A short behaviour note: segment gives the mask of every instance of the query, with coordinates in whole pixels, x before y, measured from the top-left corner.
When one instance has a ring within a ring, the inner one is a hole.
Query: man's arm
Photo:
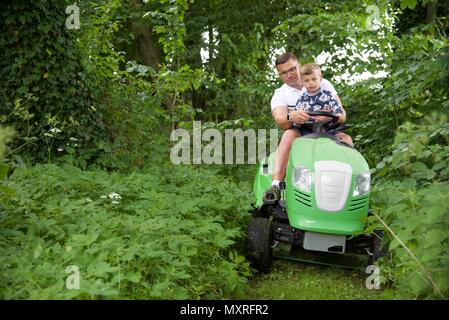
[[[285,106],[276,106],[272,111],[272,115],[278,127],[285,130],[291,128],[292,126],[292,122],[287,120],[288,108]]]
[[[286,104],[285,93],[283,93],[282,88],[276,89],[271,101],[271,109],[273,118],[278,128],[285,130],[291,128],[292,122],[287,120],[288,109]]]
[[[290,115],[291,119],[287,121],[287,115],[289,112],[288,108],[286,104],[285,94],[281,90],[277,89],[271,100],[271,105],[272,115],[278,127],[285,130],[291,128],[293,123],[299,125],[307,121],[309,117],[304,111],[300,110],[294,111],[290,111]]]
[[[272,110],[272,114],[278,127],[285,130],[291,128],[293,123],[297,125],[299,125],[305,123],[310,117],[302,110],[291,111],[290,116],[291,120],[289,121],[287,120],[288,108],[285,106],[278,106]]]

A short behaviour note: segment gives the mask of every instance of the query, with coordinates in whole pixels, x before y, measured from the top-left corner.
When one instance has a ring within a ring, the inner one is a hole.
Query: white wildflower
[[[109,194],[109,198],[112,199],[117,200],[121,199],[121,197],[118,193],[112,192]]]
[[[113,206],[114,205],[119,204],[119,201],[112,201]]]
[[[57,150],[58,152],[62,152],[63,150],[63,148],[58,148]]]
[[[77,141],[79,140],[73,137],[69,137],[71,138],[68,140],[73,141]]]
[[[104,195],[103,195],[99,197],[102,199],[106,199],[108,197]]]
[[[59,133],[62,131],[60,129],[56,128],[51,128],[49,131],[53,133]]]

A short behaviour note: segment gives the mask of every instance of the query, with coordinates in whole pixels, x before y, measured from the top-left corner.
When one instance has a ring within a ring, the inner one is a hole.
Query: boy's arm
[[[339,115],[340,118],[338,122],[340,123],[344,123],[346,120],[346,114],[345,110],[342,105],[341,102],[340,98],[336,95],[332,97],[330,101],[330,105],[332,106],[332,112],[335,114]]]
[[[340,117],[339,123],[344,123],[346,120],[346,113],[343,107],[342,106],[341,100],[338,95],[334,87],[328,80],[323,78],[322,83],[322,89],[329,92],[330,94],[330,96],[338,102],[338,104],[342,109],[342,114]],[[333,109],[332,112],[334,112],[335,113]]]

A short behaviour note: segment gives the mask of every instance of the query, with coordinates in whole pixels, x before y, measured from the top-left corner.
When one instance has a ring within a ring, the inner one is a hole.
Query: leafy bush
[[[123,169],[135,165],[142,166],[137,160],[142,154],[142,145],[151,140],[148,133],[160,131],[160,127],[152,129],[156,125],[169,127],[168,121],[164,121],[157,108],[162,102],[150,92],[155,90],[149,83],[124,70],[124,52],[116,52],[113,45],[114,35],[118,28],[114,15],[120,5],[120,1],[113,1],[106,4],[84,1],[79,4],[81,29],[66,29],[65,22],[68,17],[66,13],[67,1],[60,0],[52,2],[40,1],[28,2],[20,1],[5,4],[0,13],[0,24],[3,31],[0,37],[0,76],[3,80],[0,90],[0,123],[13,127],[18,134],[10,147],[24,146],[19,150],[30,162],[51,161],[62,156],[71,163],[84,168],[93,163],[102,167]],[[153,150],[154,143],[143,149],[149,153]],[[139,149],[139,157],[134,153]]]
[[[50,155],[45,139],[53,134],[49,130],[55,128],[62,130],[59,135],[52,136],[53,147],[51,153],[57,153],[56,149],[66,143],[70,137],[77,137],[79,146],[86,147],[84,158],[90,158],[95,152],[92,147],[98,139],[107,140],[107,131],[101,118],[105,112],[99,102],[101,98],[99,89],[102,84],[97,81],[95,74],[86,71],[81,48],[77,44],[78,30],[70,30],[65,27],[67,16],[65,10],[68,3],[62,0],[50,2],[38,1],[29,2],[17,1],[4,4],[0,14],[0,21],[2,32],[0,36],[0,75],[2,82],[0,93],[0,122],[14,126],[18,134],[15,146],[28,142],[27,151],[37,160],[47,159]]]
[[[10,179],[2,182],[0,217],[1,221],[0,244],[0,298],[5,299],[67,299],[71,298],[194,299],[228,298],[242,290],[250,271],[248,264],[233,248],[235,241],[242,236],[241,226],[247,215],[249,201],[248,192],[235,192],[250,188],[244,183],[238,185],[230,180],[217,176],[213,170],[194,170],[184,167],[151,168],[141,173],[133,173],[127,176],[115,173],[110,175],[103,171],[82,171],[72,166],[38,165],[26,170],[21,170]],[[67,277],[66,268],[73,265],[78,266],[80,274],[80,290],[70,290],[65,287]]]
[[[384,278],[394,281],[394,286],[398,289],[397,294],[403,298],[449,298],[449,292],[449,224],[449,205],[448,201],[449,187],[448,183],[449,177],[449,124],[446,117],[435,113],[425,119],[421,125],[407,123],[399,127],[393,146],[393,152],[377,165],[377,182],[374,189],[373,210],[383,218],[396,235],[388,244],[389,257],[381,264],[384,268]],[[399,238],[405,246],[400,243]]]
[[[402,124],[408,121],[419,122],[422,117],[432,111],[438,111],[444,114],[449,104],[449,98],[447,87],[449,76],[449,43],[446,37],[433,38],[418,32],[401,38],[393,38],[390,44],[396,48],[392,56],[388,71],[388,77],[377,79],[370,79],[345,88],[343,95],[348,106],[349,121],[353,126],[351,133],[354,133],[357,148],[363,152],[371,166],[375,166],[390,150],[384,147],[391,145],[395,136],[396,129]]]

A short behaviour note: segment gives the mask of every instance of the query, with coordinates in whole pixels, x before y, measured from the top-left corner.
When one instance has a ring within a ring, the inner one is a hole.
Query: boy
[[[297,102],[294,110],[302,110],[306,112],[317,111],[324,111],[331,112],[339,116],[339,122],[342,121],[344,110],[339,102],[330,91],[324,90],[321,85],[322,79],[323,79],[319,65],[313,63],[302,65],[300,72],[304,87],[300,97]],[[343,132],[337,132],[335,136],[346,143],[352,146],[353,144],[351,137]],[[297,126],[294,122],[293,126],[299,130],[302,136],[312,132],[307,128]],[[313,116],[312,119],[316,121],[323,121],[329,119],[327,116]]]

